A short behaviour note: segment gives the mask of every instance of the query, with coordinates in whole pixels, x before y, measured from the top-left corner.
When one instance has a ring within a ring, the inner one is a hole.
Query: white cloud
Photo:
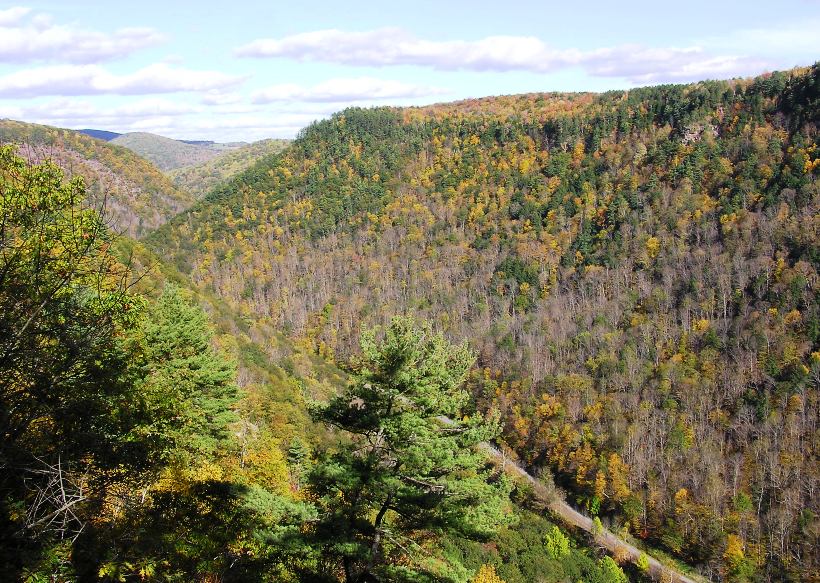
[[[635,83],[647,83],[669,81],[681,82],[699,80],[710,78],[723,78],[758,72],[766,68],[767,62],[747,57],[729,56],[713,56],[700,47],[678,48],[648,48],[637,46],[625,46],[616,48],[592,51],[584,57],[583,66],[591,75],[605,77],[624,77]]]
[[[92,97],[88,99],[62,98],[25,105],[9,105],[0,103],[0,118],[8,118],[66,128],[95,128],[123,132],[146,131],[180,139],[212,139],[216,141],[249,141],[269,137],[292,137],[303,127],[315,120],[327,117],[332,111],[325,111],[320,107],[308,110],[290,111],[237,104],[210,106],[160,97],[150,97],[113,105],[107,103],[109,98]]]
[[[218,141],[249,141],[272,137],[293,137],[301,129],[313,121],[327,116],[303,111],[297,114],[263,114],[259,113],[243,115],[209,115],[190,117],[159,116],[140,119],[116,127],[117,131],[127,132],[132,131],[146,131],[178,139],[212,139]],[[76,123],[70,127],[82,127]]]
[[[93,125],[127,124],[146,117],[167,116],[181,116],[204,111],[201,107],[161,98],[148,98],[115,106],[101,107],[91,102],[72,99],[59,99],[27,106],[0,106],[0,117],[7,117],[51,125],[75,127]]]
[[[350,32],[333,29],[308,32],[277,39],[258,39],[235,50],[236,56],[259,58],[276,57],[359,66],[385,66],[414,65],[449,71],[463,70],[476,71],[523,71],[545,73],[569,67],[580,67],[597,76],[625,77],[633,81],[658,80],[683,80],[701,77],[747,74],[755,71],[762,61],[741,56],[712,54],[700,46],[656,48],[628,45],[586,51],[578,49],[558,49],[551,47],[539,38],[523,36],[493,36],[474,41],[434,41],[421,39],[397,28],[383,28],[364,32]]]
[[[182,92],[197,92],[228,88],[240,83],[245,79],[215,71],[201,71],[171,67],[163,63],[153,64],[126,75],[114,75],[98,65],[63,65],[35,68],[19,71],[0,77],[0,97],[19,98],[55,95],[70,96],[105,94],[136,95]]]
[[[413,98],[444,94],[446,90],[438,88],[370,77],[361,77],[357,78],[340,78],[327,80],[311,87],[307,87],[295,84],[280,84],[254,92],[251,97],[252,102],[258,104],[287,101],[319,102],[330,103],[344,103]]]
[[[11,8],[0,10],[0,26],[5,26],[14,25],[20,22],[26,15],[30,13],[31,9],[24,7],[11,7]]]
[[[0,62],[11,63],[28,63],[38,61],[49,61],[79,63],[95,63],[124,57],[138,50],[158,44],[165,40],[164,36],[152,28],[124,28],[109,34],[96,31],[84,30],[71,26],[54,24],[48,15],[38,14],[31,16],[31,9],[18,7],[0,11]]]
[[[0,104],[0,119],[11,119],[20,120],[26,118],[26,110],[20,106],[4,104]]]

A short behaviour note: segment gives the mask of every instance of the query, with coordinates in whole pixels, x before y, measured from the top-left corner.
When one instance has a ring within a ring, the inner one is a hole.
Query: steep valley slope
[[[237,149],[246,144],[238,143],[224,144],[205,141],[188,141],[178,140],[147,132],[132,132],[117,136],[111,140],[112,144],[127,148],[142,157],[150,161],[163,171],[167,171],[188,166],[202,164],[219,156],[226,151]]]
[[[111,228],[115,231],[133,237],[139,237],[162,224],[194,203],[194,198],[186,191],[178,188],[149,162],[129,150],[75,131],[9,120],[0,120],[0,143],[15,143],[22,156],[33,163],[48,160],[60,167],[70,176],[81,176],[85,181],[91,205],[104,206]]]
[[[200,163],[171,170],[167,174],[178,188],[191,192],[199,199],[218,185],[250,167],[264,157],[272,155],[284,149],[288,144],[289,140],[267,139],[251,143],[238,148],[224,151],[217,156]]]
[[[428,319],[454,339],[468,339],[480,352],[480,366],[470,381],[478,408],[501,411],[506,443],[529,469],[549,468],[578,505],[713,575],[795,580],[820,569],[820,477],[818,473],[820,386],[820,258],[817,130],[820,66],[750,79],[663,86],[599,94],[529,94],[419,108],[349,109],[306,129],[288,149],[251,167],[149,236],[146,242],[198,285],[256,321],[282,331],[324,357],[344,359],[353,354],[360,329],[409,311]]]

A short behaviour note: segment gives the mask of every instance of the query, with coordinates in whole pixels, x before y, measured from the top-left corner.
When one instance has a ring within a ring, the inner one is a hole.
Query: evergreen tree
[[[292,439],[288,449],[287,456],[288,465],[290,470],[292,486],[298,490],[301,488],[302,481],[310,455],[310,450],[303,440],[297,436]]]
[[[347,582],[398,580],[425,572],[421,562],[409,552],[420,537],[456,532],[471,536],[487,535],[503,519],[507,484],[504,478],[490,484],[491,472],[485,466],[485,455],[474,446],[497,435],[498,425],[478,417],[460,417],[469,396],[461,386],[475,357],[466,346],[453,346],[426,325],[418,325],[408,318],[394,318],[379,342],[376,329],[362,335],[362,364],[347,390],[315,413],[319,420],[343,430],[351,438],[340,445],[337,452],[321,461],[309,477],[309,485],[323,512],[314,533],[324,555],[339,562]]]
[[[238,418],[231,408],[239,396],[235,380],[235,366],[212,347],[213,333],[205,313],[183,296],[182,290],[173,284],[167,284],[162,294],[149,311],[143,326],[143,337],[145,356],[145,371],[144,392],[154,408],[154,423],[151,434],[167,446],[166,453],[184,462],[215,456],[225,444],[229,435],[228,426]]]

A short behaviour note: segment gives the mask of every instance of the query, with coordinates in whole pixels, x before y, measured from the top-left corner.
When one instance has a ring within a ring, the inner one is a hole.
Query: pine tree
[[[287,452],[287,460],[290,472],[292,485],[298,491],[301,487],[302,480],[306,469],[306,464],[310,455],[310,448],[297,436],[292,439]]]
[[[234,365],[212,347],[213,334],[205,312],[185,298],[179,287],[169,283],[149,312],[143,327],[143,338],[145,354],[145,376],[144,391],[155,408],[153,434],[166,445],[165,453],[182,461],[212,458],[224,446],[228,436],[228,425],[237,418],[232,408],[238,397]]]
[[[489,535],[503,519],[507,488],[504,478],[492,485],[483,454],[473,446],[496,435],[498,426],[477,416],[469,419],[459,416],[469,397],[461,386],[475,357],[466,346],[452,346],[440,335],[433,334],[429,325],[418,325],[409,318],[394,318],[379,341],[376,329],[362,335],[363,358],[360,369],[346,391],[316,412],[317,419],[343,430],[351,438],[340,445],[337,453],[322,460],[309,477],[309,486],[324,512],[314,533],[325,555],[341,562],[346,581],[398,580],[403,577],[393,566],[401,559],[404,576],[422,567],[411,567],[414,559],[405,549],[412,548],[416,536],[457,532],[469,536]],[[459,419],[451,423],[444,422],[443,416]]]

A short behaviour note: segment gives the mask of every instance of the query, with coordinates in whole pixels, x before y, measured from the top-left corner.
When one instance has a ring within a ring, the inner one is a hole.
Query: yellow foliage
[[[800,395],[794,394],[789,398],[787,408],[788,413],[795,413],[801,411],[803,408],[803,401]]]
[[[287,463],[280,447],[279,440],[272,436],[269,431],[260,431],[256,434],[248,436],[244,448],[244,454],[239,462],[239,466],[235,471],[248,482],[263,485],[268,490],[284,494],[289,490],[289,473]]]
[[[587,419],[591,421],[599,421],[603,413],[603,403],[600,401],[596,401],[596,402],[584,408],[584,414]]]
[[[688,500],[689,493],[686,488],[681,488],[676,492],[674,497],[676,509],[678,512],[681,510]]]
[[[491,565],[485,564],[480,568],[475,576],[471,581],[471,583],[506,583],[496,573],[495,568]]]
[[[561,408],[561,401],[556,397],[547,393],[541,394],[543,403],[539,404],[535,409],[540,418],[548,418],[557,414]]]
[[[594,485],[594,492],[596,496],[600,499],[604,497],[606,490],[607,483],[605,475],[603,471],[598,470],[596,474]]]
[[[727,538],[727,546],[725,551],[723,557],[727,565],[731,570],[736,569],[745,558],[745,545],[743,540],[738,536],[730,533]]]
[[[710,321],[706,318],[697,320],[693,324],[693,331],[700,333],[707,331],[710,327]]]
[[[796,309],[793,309],[785,315],[784,320],[785,324],[796,324],[800,322],[802,318],[800,311]]]
[[[656,237],[650,237],[646,242],[646,250],[648,255],[650,259],[654,259],[658,254],[660,250],[660,240]]]
[[[579,140],[575,144],[573,148],[573,152],[572,157],[574,162],[578,163],[582,160],[585,154],[585,147],[583,141]]]
[[[631,327],[636,327],[646,322],[647,319],[645,315],[640,313],[636,313],[631,316],[630,323]]]
[[[728,233],[734,230],[734,227],[737,221],[738,215],[734,212],[728,214],[724,214],[720,216],[720,222],[724,233]]]
[[[608,460],[608,471],[611,489],[613,498],[617,501],[625,500],[631,493],[627,483],[627,476],[629,469],[628,465],[624,463],[620,456],[616,453],[612,453]]]

